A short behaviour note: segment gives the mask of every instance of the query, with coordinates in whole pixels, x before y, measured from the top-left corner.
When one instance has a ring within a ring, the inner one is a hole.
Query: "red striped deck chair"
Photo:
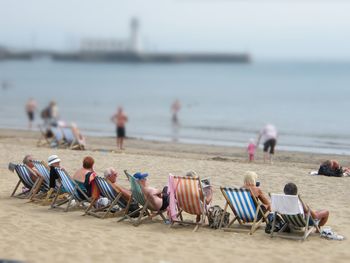
[[[197,231],[200,225],[203,226],[207,215],[207,209],[205,201],[205,196],[203,195],[203,191],[201,181],[199,177],[188,177],[168,175],[173,177],[175,189],[175,197],[177,205],[179,211],[177,216],[178,220],[172,220],[172,226],[174,223],[189,224],[195,224],[194,232]],[[184,220],[182,214],[184,212],[192,215],[196,215],[201,217],[200,222],[190,222]]]

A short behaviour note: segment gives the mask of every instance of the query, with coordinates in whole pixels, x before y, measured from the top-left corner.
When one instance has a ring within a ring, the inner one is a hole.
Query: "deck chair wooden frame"
[[[199,228],[199,227],[204,225],[208,214],[207,210],[206,199],[200,177],[196,177],[180,176],[168,175],[174,177],[175,189],[175,197],[177,204],[178,212],[176,217],[180,220],[172,220],[171,226],[172,228],[176,222],[182,225],[196,225],[192,232],[196,232]],[[200,222],[191,222],[183,220],[183,212],[193,215],[200,215]]]
[[[89,207],[85,210],[85,214],[91,215],[102,219],[109,217],[116,217],[120,215],[125,215],[127,212],[126,208],[124,208],[116,212],[112,213],[111,211],[114,206],[117,205],[122,197],[122,193],[118,191],[114,185],[107,180],[101,177],[96,177],[95,179],[95,183],[99,190],[102,196],[107,198],[112,202],[108,205],[104,207],[98,208],[93,208],[96,203],[97,199],[93,199]]]
[[[224,209],[220,222],[220,228],[226,231],[238,231],[245,230],[249,229],[249,234],[252,235],[260,226],[264,222],[268,221],[267,217],[269,213],[268,211],[264,212],[262,208],[262,203],[253,195],[251,193],[249,189],[241,188],[219,187],[226,201]],[[234,217],[231,221],[226,228],[222,228],[223,219],[228,207],[229,207],[233,213]],[[237,227],[234,229],[231,227],[235,221],[238,221],[240,227]],[[261,217],[259,219],[259,213]]]
[[[270,236],[271,238],[276,237],[291,239],[295,240],[304,241],[308,238],[308,236],[316,230],[320,233],[319,222],[311,217],[311,210],[308,206],[308,212],[305,216],[303,213],[293,214],[294,215],[279,213],[282,217],[286,223],[278,232],[274,232],[276,220],[277,215],[278,211],[273,211],[274,214],[274,218],[272,221],[272,226]],[[305,205],[299,196],[295,196],[300,202],[302,206],[306,206]],[[284,232],[287,227],[293,232],[287,233]],[[271,198],[275,198],[273,196],[279,194],[270,194]],[[312,222],[312,225],[309,223]],[[273,210],[275,209],[272,207]]]
[[[55,169],[58,173],[60,178],[61,184],[56,195],[51,204],[51,209],[57,208],[66,203],[68,203],[64,211],[67,212],[71,206],[73,199],[77,203],[76,207],[82,207],[84,202],[91,202],[91,200],[78,185],[75,181],[70,178],[66,171],[60,168],[55,167]],[[63,194],[63,188],[66,190],[69,195],[67,199],[62,200],[58,201],[58,197],[62,192]],[[83,198],[78,194],[80,193],[84,198]]]
[[[163,216],[164,211],[153,211],[150,206],[148,201],[145,197],[141,187],[138,181],[131,175],[126,171],[128,170],[124,170],[124,172],[128,179],[131,185],[131,189],[132,193],[131,197],[127,205],[126,209],[127,213],[120,219],[119,218],[118,222],[124,221],[122,220],[128,219],[134,226],[138,226],[142,223],[147,220],[152,220],[154,217],[159,216],[163,219],[164,222],[168,222],[167,221],[164,215]],[[134,211],[129,212],[129,208],[131,203],[134,200],[140,207],[140,208]],[[137,213],[138,212],[139,212],[139,216],[135,219],[134,220],[131,216]]]

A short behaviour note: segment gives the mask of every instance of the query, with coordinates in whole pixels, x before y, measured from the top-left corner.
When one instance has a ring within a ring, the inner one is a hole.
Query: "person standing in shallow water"
[[[126,137],[125,125],[128,120],[128,118],[124,111],[122,107],[118,107],[117,112],[111,117],[111,121],[116,124],[116,132],[117,138],[116,140],[117,146],[120,150],[124,150],[123,146],[125,135]]]
[[[32,128],[32,124],[35,118],[35,112],[37,109],[37,102],[32,98],[30,98],[27,102],[25,107],[26,111],[29,121],[28,128],[30,129]]]

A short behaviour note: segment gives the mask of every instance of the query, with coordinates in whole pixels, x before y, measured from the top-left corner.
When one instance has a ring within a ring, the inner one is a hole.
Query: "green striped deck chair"
[[[52,200],[51,208],[56,208],[66,203],[68,203],[64,211],[67,212],[71,206],[73,199],[77,203],[76,207],[82,207],[84,202],[91,202],[91,199],[88,197],[86,195],[83,191],[74,180],[72,180],[65,170],[55,167],[55,169],[58,173],[60,178],[61,184],[61,185],[53,201]],[[67,199],[60,201],[57,200],[60,193],[63,192],[63,188],[70,195]]]
[[[31,173],[27,166],[23,164],[19,164],[15,165],[15,171],[19,178],[19,180],[14,189],[12,192],[11,197],[21,198],[22,199],[31,197],[33,190],[35,187],[35,183],[32,179],[30,175],[31,175]],[[16,192],[21,183],[27,189],[24,191],[16,195]]]
[[[320,230],[318,224],[319,222],[315,220],[311,217],[310,208],[308,209],[308,213],[305,215],[304,213],[303,204],[299,196],[294,195],[276,194],[271,194],[271,208],[275,215],[272,224],[271,234],[271,238],[276,236],[304,241],[313,231],[317,229],[320,233]],[[276,214],[279,213],[287,224],[278,232],[274,232]],[[284,231],[288,226],[292,233],[284,233]]]
[[[97,176],[94,180],[95,180],[96,187],[99,189],[101,196],[109,199],[110,203],[110,205],[104,207],[92,209],[95,204],[97,200],[96,199],[92,200],[90,206],[86,209],[85,213],[103,219],[111,215],[114,217],[123,214],[125,215],[127,212],[125,203],[121,200],[122,196],[122,193],[117,191],[117,189],[113,187],[113,185],[105,179]],[[111,211],[112,209],[115,205],[117,205],[122,208],[120,211],[112,213]]]
[[[236,230],[243,230],[243,227],[249,227],[249,234],[253,234],[263,222],[267,222],[267,216],[270,212],[264,212],[262,208],[262,204],[251,193],[249,189],[239,188],[219,187],[226,201],[223,215],[220,224],[220,228],[223,221],[223,217],[228,207],[230,207],[234,215],[234,218],[224,230],[229,231],[233,230],[231,227],[235,221],[238,221],[240,227],[235,229]]]
[[[193,232],[197,231],[199,227],[205,225],[205,220],[207,216],[207,208],[200,178],[198,177],[179,176],[169,175],[173,177],[175,197],[178,209],[177,217],[180,219],[176,220],[172,219],[172,227],[176,223],[180,223],[181,225],[185,225],[190,224],[195,225]],[[183,220],[182,212],[192,215],[200,216],[200,222],[194,222]]]
[[[162,221],[166,222],[166,219],[163,214],[164,211],[153,211],[149,205],[149,201],[147,201],[144,195],[141,187],[137,179],[136,179],[125,170],[124,171],[124,172],[128,179],[130,183],[132,195],[132,197],[129,201],[126,210],[128,211],[129,208],[132,200],[134,200],[140,207],[140,208],[131,212],[127,213],[124,217],[117,221],[119,222],[128,219],[134,226],[138,226],[139,225],[144,221],[148,219],[152,220],[151,219],[159,215],[164,220]],[[131,218],[132,214],[133,215],[137,213],[139,213],[139,214],[138,218],[134,219]]]

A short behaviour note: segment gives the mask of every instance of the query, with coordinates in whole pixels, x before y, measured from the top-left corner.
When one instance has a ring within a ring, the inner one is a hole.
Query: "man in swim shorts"
[[[268,159],[272,165],[273,157],[273,156],[275,152],[275,148],[277,141],[277,131],[275,127],[271,124],[267,124],[260,132],[258,137],[257,144],[258,146],[262,138],[264,142],[263,144],[264,158],[264,162],[268,161],[266,160]]]

